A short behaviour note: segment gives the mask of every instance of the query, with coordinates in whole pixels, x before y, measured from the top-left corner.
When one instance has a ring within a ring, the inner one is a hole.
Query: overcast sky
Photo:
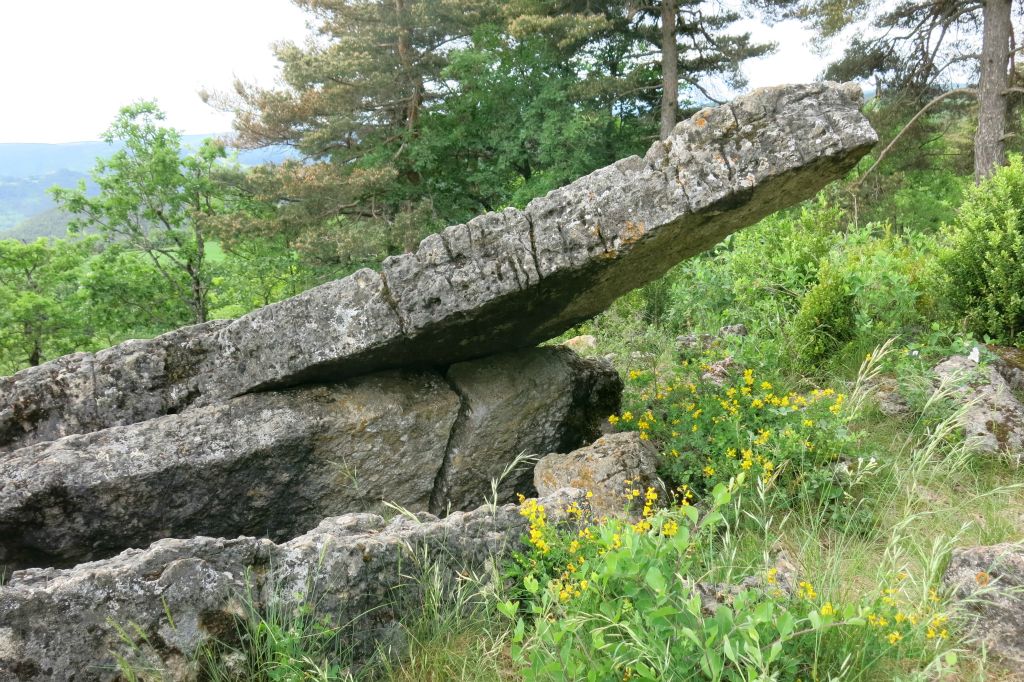
[[[209,133],[230,131],[230,116],[216,112],[198,99],[199,89],[228,89],[236,76],[265,85],[273,84],[277,71],[270,44],[285,39],[301,41],[306,34],[306,14],[285,0],[9,0],[0,0],[0,142],[62,142],[94,140],[107,128],[121,106],[138,99],[156,99],[168,115],[167,124],[187,133]],[[807,48],[807,34],[790,25],[768,29],[744,22],[743,29],[755,32],[755,38],[780,42],[779,53],[747,66],[751,87],[812,80],[822,69],[822,62]]]

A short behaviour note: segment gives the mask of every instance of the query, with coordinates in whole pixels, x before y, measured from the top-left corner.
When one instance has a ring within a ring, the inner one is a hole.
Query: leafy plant
[[[1008,165],[997,170],[991,177],[969,190],[955,222],[947,231],[948,247],[941,257],[941,264],[947,275],[946,296],[968,331],[980,337],[986,335],[1013,344],[1024,329],[1024,158],[1014,155]]]
[[[799,312],[794,316],[789,329],[798,357],[808,365],[820,365],[855,336],[857,327],[856,303],[849,282],[841,273],[824,261],[819,269],[816,283],[802,300]]]

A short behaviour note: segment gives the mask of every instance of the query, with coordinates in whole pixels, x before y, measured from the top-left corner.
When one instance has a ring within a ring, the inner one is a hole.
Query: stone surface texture
[[[315,529],[284,544],[250,537],[228,540],[203,537],[162,540],[143,550],[128,550],[115,557],[66,569],[33,569],[17,572],[0,589],[0,680],[71,682],[120,680],[114,654],[151,671],[154,679],[195,680],[194,653],[205,644],[236,641],[238,621],[265,611],[270,604],[287,611],[298,601],[315,606],[314,616],[328,616],[342,631],[358,657],[389,638],[399,618],[411,615],[421,602],[420,585],[409,577],[436,567],[445,580],[444,589],[452,589],[459,573],[481,573],[505,551],[519,548],[526,522],[513,504],[454,513],[442,521],[422,512],[414,520],[401,515],[389,523],[374,514],[351,514],[324,520]],[[560,510],[574,502],[586,505],[581,491],[564,490],[540,501],[551,511],[549,518],[557,522]],[[134,650],[120,638],[119,628],[138,646]]]
[[[526,208],[486,214],[426,238],[415,252],[387,259],[379,272],[364,270],[226,323],[219,322],[172,332],[181,338],[127,343],[92,356],[70,356],[0,381],[0,448],[9,450],[62,436],[140,421],[254,392],[301,384],[325,382],[391,368],[443,366],[543,342],[601,311],[622,294],[656,278],[683,259],[700,252],[761,217],[806,198],[851,168],[878,140],[860,111],[861,89],[851,84],[818,83],[760,89],[720,107],[699,111],[641,157],[625,158],[531,202]]]
[[[96,353],[75,353],[7,377],[0,377],[0,454],[30,444],[58,439],[66,435],[90,432],[113,426],[133,423],[161,415],[179,412],[190,404],[198,394],[199,368],[209,350],[212,332],[227,325],[228,321],[215,321],[179,329],[149,340],[132,340]]]
[[[622,384],[616,372],[602,360],[585,360],[565,348],[539,348],[455,365],[447,372],[389,371],[322,386],[252,394],[173,415],[22,448],[0,459],[0,566],[63,566],[108,556],[167,537],[255,535],[280,540],[295,536],[327,517],[355,511],[383,512],[385,500],[415,511],[473,508],[484,502],[494,479],[522,452],[566,451],[594,438],[604,417],[618,409]],[[502,499],[533,487],[519,475],[502,486]]]
[[[442,514],[449,506],[454,509],[472,509],[492,497],[491,481],[500,480],[497,489],[499,503],[512,501],[516,492],[532,493],[533,459],[523,462],[510,472],[505,471],[516,456],[530,457],[553,452],[568,452],[600,436],[600,423],[619,410],[623,383],[614,368],[603,359],[584,359],[562,346],[526,350],[453,365],[447,372],[447,379],[462,398],[462,411],[452,433],[444,466],[439,476],[431,511]]]
[[[964,419],[964,426],[966,433],[978,451],[990,454],[1004,454],[1019,463],[1024,459],[1024,406],[1014,395],[1007,381],[994,365],[980,367],[966,356],[953,356],[936,366],[934,370],[939,380],[960,382],[964,386],[958,391],[960,398],[969,403]]]
[[[983,645],[988,652],[1016,665],[1024,665],[1024,546],[1017,543],[954,549],[942,580],[957,599],[961,600],[972,615],[971,632],[977,645]]]
[[[622,515],[627,507],[626,490],[639,489],[642,495],[650,486],[658,493],[660,501],[667,501],[667,490],[656,472],[657,450],[648,442],[641,440],[637,432],[622,432],[604,436],[587,446],[565,454],[551,453],[539,460],[534,470],[534,483],[539,495],[546,496],[561,488],[579,488],[593,493],[590,502],[594,515]]]

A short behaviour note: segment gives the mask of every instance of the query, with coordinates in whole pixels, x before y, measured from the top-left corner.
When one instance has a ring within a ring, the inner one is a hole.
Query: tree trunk
[[[1005,149],[1004,140],[1007,110],[1006,90],[1008,86],[1008,68],[1012,32],[1011,13],[1012,0],[985,0],[983,10],[983,37],[978,94],[979,107],[977,132],[975,139],[975,183],[979,182],[993,173],[996,168],[1005,163]]]
[[[661,11],[661,19],[662,83],[663,89],[661,107],[660,139],[665,139],[670,135],[676,124],[678,105],[678,47],[676,41],[676,0],[662,0]]]
[[[208,310],[207,301],[207,292],[203,278],[204,270],[203,263],[205,256],[205,241],[202,229],[194,228],[196,240],[196,248],[195,259],[189,258],[187,262],[187,271],[190,279],[191,289],[191,301],[196,323],[202,323],[207,321]]]

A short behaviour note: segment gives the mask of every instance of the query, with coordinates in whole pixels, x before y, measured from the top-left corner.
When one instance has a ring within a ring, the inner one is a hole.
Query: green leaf
[[[645,576],[645,581],[656,593],[661,594],[665,591],[666,585],[666,581],[660,570],[655,566],[651,566],[648,570]]]

